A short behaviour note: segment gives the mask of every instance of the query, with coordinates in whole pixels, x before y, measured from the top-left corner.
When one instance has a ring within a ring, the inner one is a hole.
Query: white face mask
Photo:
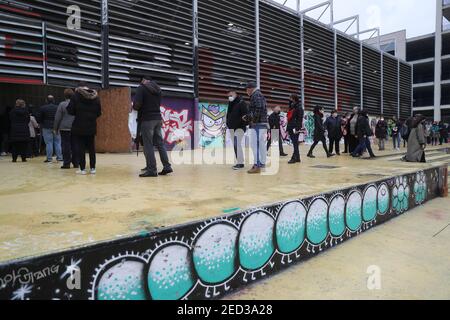
[[[236,98],[232,96],[231,96],[228,98],[230,102],[234,102]]]

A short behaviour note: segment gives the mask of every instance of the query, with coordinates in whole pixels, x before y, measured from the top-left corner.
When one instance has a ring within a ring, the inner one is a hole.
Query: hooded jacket
[[[298,131],[302,129],[303,125],[304,111],[299,102],[296,103],[290,102],[289,111],[291,116],[290,118],[288,117],[287,131],[297,130]]]
[[[133,107],[134,110],[138,111],[138,120],[143,121],[162,120],[160,107],[161,105],[161,97],[162,93],[160,88],[156,82],[147,80],[149,81],[146,81],[138,87],[135,97]]]
[[[97,131],[97,118],[101,116],[101,106],[97,91],[85,87],[83,88],[77,88],[74,95],[71,99],[66,111],[75,118],[72,125],[72,133],[76,135],[85,136],[96,135]]]
[[[324,139],[325,139],[325,131],[323,119],[324,116],[320,108],[316,107],[314,110],[314,126],[315,124],[314,131],[314,140],[316,141],[320,141]]]
[[[227,115],[227,125],[228,129],[235,130],[241,129],[245,131],[247,124],[242,118],[248,113],[248,108],[246,103],[240,95],[234,101],[229,103]]]

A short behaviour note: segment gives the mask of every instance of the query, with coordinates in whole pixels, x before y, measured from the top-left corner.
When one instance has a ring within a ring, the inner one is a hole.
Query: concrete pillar
[[[434,90],[434,121],[441,121],[441,85],[442,57],[442,30],[443,8],[443,0],[436,0],[437,13],[436,14],[436,26],[435,49],[435,67]]]

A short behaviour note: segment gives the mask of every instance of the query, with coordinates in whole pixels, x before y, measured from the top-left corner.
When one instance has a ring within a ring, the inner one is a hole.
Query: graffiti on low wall
[[[144,300],[213,299],[221,297],[241,287],[267,277],[293,264],[316,255],[408,211],[440,195],[446,181],[445,168],[433,168],[427,170],[311,197],[274,204],[269,206],[257,207],[236,214],[164,230],[63,253],[0,266],[0,299],[81,299],[104,300]],[[56,272],[39,276],[47,268]],[[27,279],[20,272],[26,269]],[[33,274],[33,281],[24,281],[30,278]]]
[[[181,144],[183,143],[191,147],[193,142],[194,120],[195,115],[194,112],[194,103],[192,99],[167,98],[163,98],[161,102],[161,113],[163,121],[163,133],[164,139],[169,150],[172,150],[177,144]]]

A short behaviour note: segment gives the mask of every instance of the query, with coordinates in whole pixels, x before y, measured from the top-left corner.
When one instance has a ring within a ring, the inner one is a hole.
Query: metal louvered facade
[[[301,96],[301,37],[300,20],[297,16],[268,4],[262,2],[260,5],[260,23],[261,87],[262,93],[265,95],[269,105],[273,106],[277,105],[286,106],[289,95],[295,93]]]
[[[334,32],[329,29],[307,19],[303,19],[304,64],[304,80],[305,110],[311,110],[317,105],[321,105],[328,111],[335,109],[335,75]]]
[[[140,1],[118,0],[109,0],[108,6],[109,24],[109,84],[113,86],[137,86],[144,75],[156,80],[164,90],[176,95],[181,94],[193,95],[194,91],[193,56],[193,45],[192,0],[148,0]]]
[[[345,112],[351,112],[353,108],[362,106],[361,105],[361,45],[353,40],[349,39],[345,36],[338,34],[336,38],[337,70],[337,102],[338,110]]]
[[[386,54],[383,54],[383,115],[391,117],[398,116],[399,107],[398,76],[398,60]]]
[[[183,97],[218,103],[226,102],[226,90],[237,89],[245,95],[243,88],[248,81],[258,81],[269,106],[287,106],[289,95],[295,92],[299,95],[306,110],[311,110],[317,105],[324,106],[327,111],[337,108],[340,112],[349,112],[355,107],[362,107],[372,115],[399,116],[403,118],[411,113],[411,65],[390,56],[326,25],[297,12],[275,4],[269,0],[75,0],[0,0],[0,82],[73,86],[82,79],[98,87],[119,86],[136,87],[143,76],[150,76],[160,84],[166,96]],[[81,30],[68,30],[66,23],[71,14],[67,9],[71,6],[79,6],[81,11]]]
[[[369,114],[376,115],[383,113],[382,108],[383,103],[382,98],[382,73],[381,56],[380,52],[368,47],[363,46],[363,63],[362,67],[363,71],[363,108],[367,110]]]
[[[242,88],[247,82],[256,80],[256,47],[255,0],[199,0],[198,5],[199,64],[199,96],[203,99],[222,100],[226,97],[227,89]]]
[[[406,119],[411,116],[412,106],[412,69],[411,65],[399,61],[399,85],[400,91],[399,89],[400,99],[400,119]]]

